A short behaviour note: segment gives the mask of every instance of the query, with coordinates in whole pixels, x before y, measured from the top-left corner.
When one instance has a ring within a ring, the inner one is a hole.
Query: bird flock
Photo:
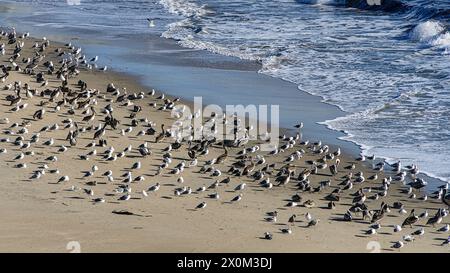
[[[371,156],[361,156],[349,162],[342,155],[339,147],[333,148],[321,142],[302,139],[303,122],[298,124],[284,135],[279,136],[279,143],[270,151],[260,151],[261,142],[249,140],[249,129],[238,116],[212,115],[206,118],[205,123],[233,124],[234,139],[220,141],[209,132],[217,133],[216,128],[193,128],[193,121],[199,114],[184,115],[185,109],[178,98],[168,98],[163,94],[157,95],[155,90],[148,92],[131,92],[110,82],[103,90],[91,88],[82,78],[84,71],[106,71],[108,67],[97,67],[98,56],[87,58],[79,47],[69,44],[52,46],[47,38],[39,40],[30,38],[28,33],[20,35],[14,30],[1,32],[0,51],[5,60],[1,66],[2,73],[0,79],[4,85],[1,98],[8,108],[1,118],[0,157],[12,153],[12,167],[27,172],[32,183],[43,180],[66,186],[68,191],[82,193],[93,204],[112,202],[138,202],[132,198],[143,199],[155,196],[161,188],[171,188],[174,198],[194,196],[199,200],[198,205],[187,209],[198,211],[208,210],[208,204],[220,200],[225,205],[241,204],[254,189],[283,192],[287,199],[260,217],[267,225],[267,230],[262,235],[262,239],[273,240],[276,233],[287,235],[295,233],[299,226],[314,229],[323,221],[355,222],[364,227],[366,236],[373,236],[388,228],[394,233],[410,230],[391,245],[395,249],[412,243],[429,229],[443,236],[449,232],[449,224],[445,220],[449,213],[450,199],[447,182],[432,193],[426,190],[427,183],[420,174],[418,165],[402,166],[400,162],[390,165]],[[85,162],[91,166],[82,171],[81,177],[71,177],[58,168],[79,161]],[[154,112],[182,117],[169,126],[157,123],[152,117]],[[186,184],[185,173],[195,173],[206,178],[195,186]],[[410,206],[416,202],[432,202],[434,208],[419,212]],[[397,224],[386,226],[383,223],[388,215],[402,218]],[[329,219],[319,219],[314,212],[319,209],[330,210]],[[110,184],[113,189],[108,192],[96,192],[98,183]],[[164,185],[159,181],[162,176],[172,178],[176,185]],[[10,79],[13,73],[27,76],[28,82]],[[127,165],[121,174],[113,170],[118,163]],[[195,130],[204,132],[203,138],[194,139]],[[144,190],[132,190],[138,184],[147,185]],[[149,164],[151,160],[159,163],[152,169]],[[442,240],[442,245],[448,245],[448,237]],[[42,155],[42,146],[49,152]],[[335,213],[338,207],[344,214]],[[70,158],[69,163],[59,158]],[[79,179],[86,182],[80,186]],[[224,199],[231,192],[232,196]]]

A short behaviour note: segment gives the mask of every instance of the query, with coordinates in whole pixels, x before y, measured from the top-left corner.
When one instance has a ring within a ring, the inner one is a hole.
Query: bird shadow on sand
[[[79,200],[80,199],[86,199],[84,197],[74,196],[71,196],[67,197],[64,198],[73,199]]]

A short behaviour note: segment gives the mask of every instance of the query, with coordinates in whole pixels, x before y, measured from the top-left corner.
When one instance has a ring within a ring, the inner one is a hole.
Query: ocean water
[[[261,73],[292,82],[298,85],[299,90],[321,96],[326,103],[336,105],[345,112],[345,116],[323,122],[328,128],[345,132],[344,139],[361,145],[365,154],[373,154],[393,162],[399,160],[405,164],[416,163],[423,172],[450,182],[450,165],[447,161],[450,151],[450,35],[448,28],[450,17],[450,0],[381,0],[381,5],[371,5],[365,0],[213,0],[105,1],[81,0],[79,5],[68,5],[66,1],[32,1],[20,0],[11,2],[10,10],[2,11],[7,17],[7,22],[13,24],[32,22],[33,26],[51,28],[55,32],[76,34],[86,39],[98,39],[98,43],[115,42],[118,36],[125,37],[156,35],[176,40],[182,47],[207,50],[218,54],[256,61],[262,64]],[[154,19],[155,27],[149,27],[145,18]]]

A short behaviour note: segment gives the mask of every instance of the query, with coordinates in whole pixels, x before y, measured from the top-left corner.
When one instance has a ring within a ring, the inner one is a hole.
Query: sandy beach
[[[229,148],[225,162],[211,166],[223,172],[219,177],[212,176],[212,172],[200,172],[205,163],[223,154],[223,148],[217,143],[210,144],[208,155],[198,156],[196,166],[189,166],[192,160],[188,155],[189,144],[183,141],[180,148],[170,151],[172,162],[160,174],[156,174],[169,145],[176,141],[168,136],[158,143],[154,143],[161,124],[169,125],[176,121],[169,110],[159,110],[165,101],[157,98],[164,92],[171,101],[170,90],[157,90],[154,96],[132,76],[109,71],[89,70],[82,65],[78,66],[79,74],[67,77],[67,88],[72,91],[63,104],[63,92],[51,101],[49,95],[41,96],[41,91],[58,89],[63,82],[55,74],[49,75],[45,62],[52,61],[56,72],[62,66],[60,52],[74,52],[66,45],[51,42],[42,52],[38,50],[45,41],[29,37],[21,39],[19,34],[16,41],[24,44],[17,59],[12,60],[16,43],[8,44],[8,38],[3,35],[0,42],[5,44],[5,54],[0,58],[2,66],[12,68],[1,86],[0,120],[9,119],[0,125],[0,138],[10,140],[0,144],[6,152],[0,154],[1,164],[0,200],[1,204],[0,252],[71,252],[73,244],[80,245],[80,252],[372,252],[448,252],[448,245],[442,245],[450,234],[438,230],[450,222],[447,216],[434,227],[425,223],[439,210],[448,207],[430,194],[426,201],[420,199],[427,193],[423,190],[415,190],[416,199],[407,194],[408,187],[394,179],[388,188],[387,196],[372,200],[373,194],[383,192],[383,178],[395,177],[395,173],[387,165],[383,170],[375,171],[371,160],[357,161],[344,150],[340,155],[326,160],[327,166],[308,176],[312,190],[302,191],[297,187],[299,174],[320,164],[319,160],[335,152],[337,147],[331,147],[328,152],[317,153],[326,143],[301,145],[300,139],[290,148],[275,155],[260,151],[248,154],[265,158],[266,163],[254,166],[254,170],[247,175],[236,176],[226,173],[237,160],[240,151],[263,143],[252,140],[243,147]],[[361,213],[351,213],[352,221],[345,221],[344,216],[350,208],[356,192],[361,188],[369,189],[365,203],[370,211],[379,210],[383,201],[392,208],[380,221],[381,227],[372,235],[366,234],[371,225],[370,219],[362,219]],[[114,115],[120,122],[116,129],[107,127],[103,137],[108,143],[104,146],[87,147],[92,142],[96,127],[103,124],[107,115],[101,111],[109,104],[114,108]],[[287,164],[286,159],[298,150],[301,156],[290,162],[294,174],[287,185],[277,186],[276,175]],[[274,187],[264,189],[251,175],[273,162],[275,166],[269,176]],[[143,99],[117,101],[117,97],[105,90],[111,82],[123,95],[123,87],[130,94],[143,92]],[[417,215],[427,211],[429,217],[418,220],[411,228],[408,224],[396,233],[393,226],[402,224],[413,208]],[[65,139],[72,128],[64,128],[69,118],[81,128],[75,146]],[[43,57],[30,75],[24,72],[27,64],[21,60],[35,57],[35,50]],[[118,154],[130,145],[132,149],[114,162],[104,158],[105,151],[114,146],[113,156]],[[329,209],[326,197],[337,189],[341,189],[335,209]],[[14,82],[21,82],[21,100],[17,103],[7,101],[7,96],[15,95]],[[16,138],[22,136],[25,145],[38,132],[40,140],[26,148],[15,145]],[[78,84],[80,80],[86,83],[90,94],[70,103],[81,91]],[[197,193],[199,187],[209,187],[217,180],[221,181],[230,176],[231,182]],[[135,105],[143,108],[135,117],[139,122],[133,127],[130,116]],[[147,142],[152,155],[142,156],[138,150],[138,146]],[[137,135],[140,131],[149,129],[148,122],[152,123],[156,131],[154,135]],[[350,172],[354,187],[346,190],[342,182]],[[130,187],[129,200],[118,200],[127,193],[116,192],[121,187]],[[190,187],[193,193],[174,195],[175,188]],[[293,207],[287,206],[297,192],[303,200]],[[181,174],[170,173],[182,161],[187,166]],[[49,83],[45,87],[35,79],[40,71]],[[331,175],[329,167],[338,159],[337,175]],[[91,122],[82,120],[91,113],[91,105],[97,113]],[[403,238],[422,228],[425,234],[410,236],[411,242]],[[361,183],[355,182],[357,172],[362,172],[366,180]],[[276,222],[271,222],[267,212],[278,211]],[[32,117],[39,109],[45,109],[42,119]],[[405,212],[400,213],[393,202],[402,202]],[[126,172],[132,172],[132,182],[124,182]],[[40,131],[45,126],[52,127],[56,123],[59,129]],[[155,193],[147,190],[158,183],[160,187]],[[308,227],[310,220],[320,219],[317,225]],[[28,87],[34,95],[26,97],[25,83]],[[114,182],[103,174],[110,169]],[[309,199],[315,204],[309,208],[303,203]],[[399,241],[405,242],[400,249],[392,246]],[[131,132],[121,135],[121,129],[133,128]],[[135,162],[141,162],[140,169],[131,169]],[[89,155],[87,161],[80,158],[95,150],[96,154]],[[234,188],[245,182],[246,186],[242,191]],[[267,231],[274,237],[270,240],[263,237]],[[25,108],[13,112],[13,108],[25,104]],[[202,202],[206,202],[206,208],[195,209]],[[98,167],[90,176],[86,177],[94,165]],[[219,193],[219,200],[208,196],[214,193]],[[287,221],[294,213],[296,217],[292,224]],[[77,102],[87,102],[86,106],[78,108]],[[281,230],[289,227],[291,234],[284,234]],[[230,202],[241,193],[241,201]],[[68,176],[68,181],[58,182],[62,176]],[[41,173],[40,178],[31,178],[37,171]],[[179,101],[175,103],[190,105],[190,101]],[[137,176],[142,176],[144,181],[133,181]],[[52,146],[43,144],[53,138]],[[22,70],[14,71],[13,62]],[[406,182],[413,181],[408,172]],[[56,156],[58,161],[51,161],[50,156]],[[14,159],[23,152],[23,159]],[[19,168],[18,164],[26,164],[26,168]],[[68,149],[60,152],[62,144]],[[304,218],[308,212],[313,219]],[[280,146],[288,142],[280,139]],[[105,202],[94,202],[101,197]],[[184,183],[177,181],[182,175]],[[375,173],[378,178],[369,180]],[[54,109],[61,102],[59,110]]]

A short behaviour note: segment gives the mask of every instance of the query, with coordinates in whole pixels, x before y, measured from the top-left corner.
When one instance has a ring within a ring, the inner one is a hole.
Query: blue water
[[[70,6],[64,1],[31,1],[19,0],[2,12],[4,22],[14,25],[29,24],[36,28],[42,27],[51,28],[54,34],[73,36],[83,39],[97,40],[99,44],[108,43],[113,49],[115,44],[138,37],[155,35],[175,40],[185,48],[203,49],[220,54],[256,61],[262,64],[261,73],[293,82],[303,91],[323,97],[325,102],[338,106],[346,113],[345,117],[323,121],[330,128],[347,132],[345,139],[362,145],[366,154],[374,154],[392,161],[401,160],[405,163],[415,163],[425,173],[450,181],[450,169],[446,159],[450,154],[450,33],[448,29],[450,14],[450,1],[418,0],[414,1],[382,0],[380,6],[370,6],[366,0],[210,0],[106,1],[82,0],[80,6]],[[149,27],[146,21],[147,16],[154,20],[156,27]],[[146,54],[143,49],[142,60]]]

